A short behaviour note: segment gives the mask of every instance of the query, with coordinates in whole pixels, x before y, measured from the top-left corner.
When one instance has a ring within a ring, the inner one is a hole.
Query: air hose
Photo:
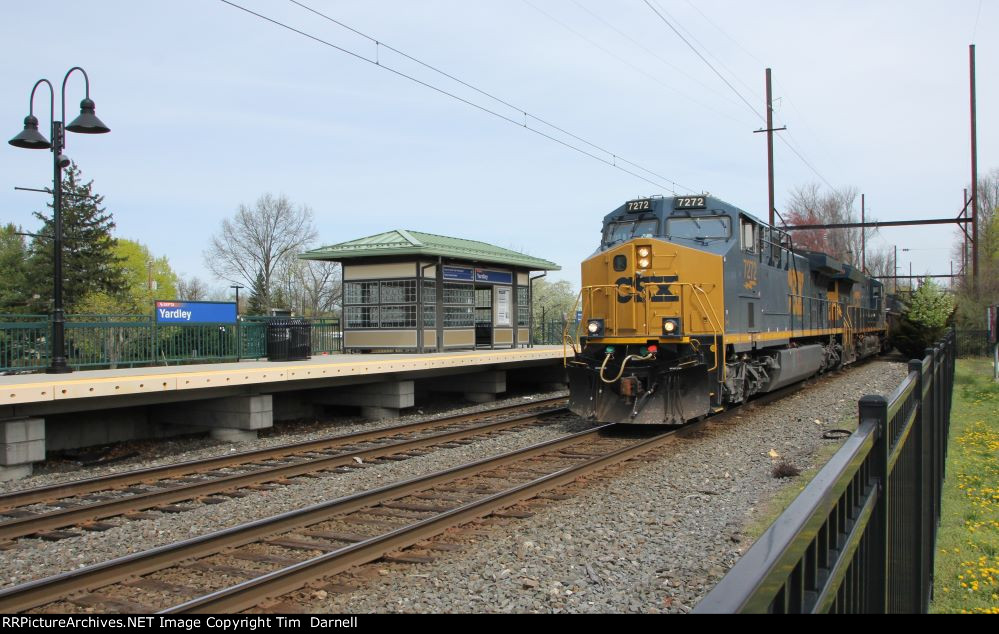
[[[645,355],[627,355],[622,362],[619,373],[614,378],[609,380],[604,377],[604,372],[607,364],[612,356],[612,353],[607,353],[603,362],[600,367],[599,377],[605,383],[612,384],[618,381],[623,376],[626,366],[630,360],[646,361],[654,358],[655,354],[651,352]]]

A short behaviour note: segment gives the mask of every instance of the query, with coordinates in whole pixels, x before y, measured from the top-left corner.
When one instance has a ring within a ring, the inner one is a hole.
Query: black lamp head
[[[88,98],[81,100],[81,114],[68,125],[66,129],[72,132],[90,134],[98,134],[110,132],[110,130],[95,114],[95,102]]]
[[[9,141],[9,144],[13,146],[28,149],[47,149],[51,148],[51,144],[38,130],[38,122],[37,118],[29,114],[24,120],[24,130]]]

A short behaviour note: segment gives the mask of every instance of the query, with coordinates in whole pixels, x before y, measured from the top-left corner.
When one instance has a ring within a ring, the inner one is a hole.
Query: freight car
[[[720,411],[734,404],[877,353],[886,346],[885,286],[853,266],[820,252],[795,249],[789,234],[717,198],[707,195],[643,198],[626,202],[604,218],[600,247],[582,263],[582,317],[578,349],[567,362],[570,380],[570,408],[577,414],[604,422],[659,424],[679,424]]]

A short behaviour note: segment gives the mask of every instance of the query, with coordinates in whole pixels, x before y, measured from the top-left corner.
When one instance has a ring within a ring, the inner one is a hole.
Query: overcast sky
[[[2,88],[0,128],[7,139],[20,132],[32,84],[43,76],[58,84],[74,64],[87,69],[98,114],[113,132],[99,136],[69,134],[67,153],[95,183],[117,223],[117,236],[140,241],[169,259],[175,271],[223,286],[205,270],[202,253],[222,219],[266,192],[280,193],[314,210],[321,244],[336,243],[399,227],[481,240],[558,262],[564,278],[579,284],[579,262],[596,248],[602,216],[629,198],[671,192],[417,83],[215,0],[55,2],[4,3],[0,25]],[[515,120],[530,126],[639,173],[638,169],[539,123],[538,117],[659,175],[649,179],[711,193],[760,216],[766,216],[766,147],[760,119],[642,0],[301,1],[372,37],[472,84],[514,106],[502,105],[286,1],[232,0],[366,58],[377,61]],[[866,194],[869,213],[882,220],[955,216],[970,180],[968,44],[977,46],[980,173],[999,167],[999,49],[999,4],[996,0],[772,2],[657,0],[665,15],[757,110],[763,112],[764,67],[772,66],[778,125],[814,171],[781,143],[775,144],[777,208],[782,210],[792,188],[810,183],[857,188]],[[14,192],[14,186],[49,187],[52,156],[3,145],[0,154],[0,221],[38,228],[30,213],[46,203],[45,194]],[[911,255],[915,272],[948,273],[953,229],[941,227],[881,231],[880,243],[918,249],[898,256],[905,271]],[[67,118],[75,118],[84,85],[79,75],[67,87]],[[48,95],[42,92],[35,109],[47,137]]]

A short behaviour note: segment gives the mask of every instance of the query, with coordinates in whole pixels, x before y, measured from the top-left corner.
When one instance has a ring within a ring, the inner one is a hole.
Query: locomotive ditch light
[[[590,336],[599,336],[603,334],[604,328],[604,323],[603,319],[592,319],[588,321],[586,329]]]
[[[663,318],[662,327],[663,332],[665,335],[672,336],[681,334],[681,324],[679,318]]]

